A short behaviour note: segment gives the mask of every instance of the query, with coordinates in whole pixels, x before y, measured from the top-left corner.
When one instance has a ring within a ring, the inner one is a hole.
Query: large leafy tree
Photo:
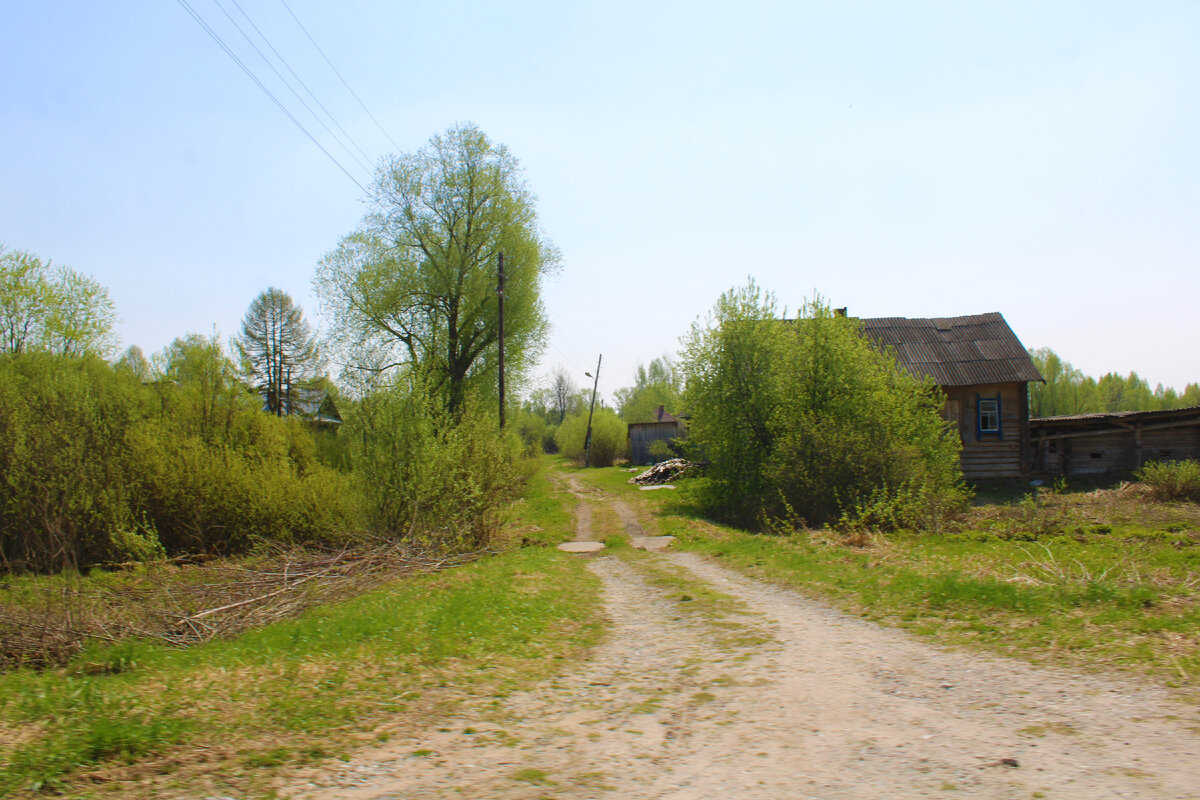
[[[313,375],[319,359],[315,333],[304,317],[302,308],[284,291],[271,287],[254,299],[244,317],[240,334],[236,341],[245,371],[258,381],[258,386],[265,394],[269,411],[278,415],[290,414],[298,385]]]
[[[670,413],[679,414],[682,396],[682,378],[674,363],[666,356],[653,359],[648,365],[637,364],[634,386],[619,388],[614,395],[621,418],[628,423],[651,422],[657,409],[661,405]]]
[[[697,498],[709,513],[746,525],[779,518],[815,525],[845,520],[882,527],[926,525],[963,501],[958,457],[959,439],[948,432],[939,414],[945,399],[937,388],[903,372],[890,354],[875,349],[859,331],[855,321],[838,316],[819,300],[805,305],[798,320],[780,321],[774,298],[753,283],[722,295],[708,319],[697,323],[683,340],[682,370],[686,379],[685,399],[690,413],[689,444],[711,462]]]
[[[321,260],[314,285],[334,320],[333,337],[351,350],[353,363],[380,371],[403,364],[421,369],[448,410],[460,412],[471,389],[493,387],[498,353],[497,262],[502,253],[507,277],[505,293],[505,353],[508,372],[518,377],[530,366],[544,338],[546,323],[541,300],[541,279],[558,266],[558,254],[538,227],[534,197],[523,179],[519,163],[503,145],[495,144],[474,125],[464,123],[435,136],[419,151],[390,158],[379,170],[370,198],[370,209],[357,229]]]
[[[115,324],[116,314],[107,289],[90,277],[64,266],[56,266],[27,251],[9,250],[0,245],[0,353],[19,353],[27,351],[43,351],[72,356],[88,353],[109,356],[116,348]]]

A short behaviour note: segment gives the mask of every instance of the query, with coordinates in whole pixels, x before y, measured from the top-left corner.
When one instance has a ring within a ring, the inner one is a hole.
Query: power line
[[[222,4],[219,0],[212,1],[268,67],[308,112],[341,147],[352,160],[369,175],[371,171],[369,166],[358,158],[337,136],[321,118],[313,110],[294,87],[281,73]],[[257,27],[243,11],[243,15],[265,41],[267,41]],[[275,49],[268,40],[267,45],[274,51]],[[282,63],[282,57],[275,51]]]
[[[263,32],[249,16],[237,0],[230,0],[253,29],[295,80],[304,90],[307,94],[325,114],[333,124],[366,161],[370,162],[371,158],[337,120],[314,93],[306,83],[296,72]],[[372,172],[369,164],[364,163],[351,153],[348,147],[339,140],[339,144],[346,150],[347,154],[354,158],[368,173]],[[331,136],[337,140],[337,136],[315,115],[310,107],[309,110]],[[293,88],[293,93],[300,99],[298,95]],[[281,80],[287,81],[280,76]]]
[[[285,0],[279,0],[334,73],[366,113],[392,145],[396,151],[400,151],[400,147],[392,138],[350,86],[346,80],[333,64],[292,10]]]
[[[269,89],[254,74],[249,68],[229,47],[219,35],[204,20],[186,0],[176,0],[180,5],[242,70],[247,76],[300,130],[331,161],[365,194],[369,193],[361,182],[352,175],[304,126]]]

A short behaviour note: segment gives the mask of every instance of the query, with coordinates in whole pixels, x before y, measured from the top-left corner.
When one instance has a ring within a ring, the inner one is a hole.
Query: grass
[[[655,518],[657,532],[677,536],[677,546],[718,558],[732,568],[832,601],[844,609],[951,644],[976,646],[1033,660],[1063,662],[1074,666],[1131,669],[1180,687],[1200,680],[1200,511],[1194,504],[1155,502],[1135,485],[1104,489],[1058,485],[1031,492],[1029,486],[992,488],[956,529],[942,533],[840,534],[830,531],[798,531],[789,535],[754,534],[705,521],[688,503],[686,481],[678,492],[642,492],[625,483],[630,474],[616,469],[586,471],[586,480]]]
[[[340,604],[322,607],[233,639],[182,650],[135,640],[89,650],[63,668],[49,671],[17,670],[0,677],[0,796],[25,796],[48,790],[72,796],[102,796],[127,792],[131,781],[151,781],[156,791],[138,783],[140,793],[165,793],[181,786],[214,787],[221,793],[261,791],[270,770],[317,761],[377,737],[377,727],[444,711],[460,698],[513,690],[561,670],[564,663],[599,637],[597,583],[580,561],[550,549],[529,547],[455,569],[400,582]]]
[[[554,479],[562,470],[563,458],[543,454],[538,460],[538,469],[528,479],[524,496],[509,509],[506,515],[502,535],[508,544],[519,546],[553,546],[573,538],[574,524],[570,506],[564,501],[563,492]]]

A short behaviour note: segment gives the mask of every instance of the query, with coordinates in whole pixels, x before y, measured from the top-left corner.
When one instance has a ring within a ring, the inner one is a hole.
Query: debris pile
[[[668,483],[685,475],[700,465],[683,459],[677,458],[658,463],[628,481],[630,483],[641,485],[659,485]]]

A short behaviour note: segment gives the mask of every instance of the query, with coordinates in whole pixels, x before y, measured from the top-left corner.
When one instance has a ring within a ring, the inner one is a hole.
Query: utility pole
[[[505,341],[504,318],[504,295],[505,287],[504,256],[502,252],[498,256],[498,310],[499,352],[498,364],[499,372],[498,383],[499,405],[499,426],[502,430],[505,425],[505,376],[504,347]]]
[[[594,382],[593,393],[590,406],[585,441],[585,468],[590,467],[590,448],[592,437],[592,421],[600,371],[602,359],[602,353],[598,359]],[[591,376],[588,372],[585,375]]]

